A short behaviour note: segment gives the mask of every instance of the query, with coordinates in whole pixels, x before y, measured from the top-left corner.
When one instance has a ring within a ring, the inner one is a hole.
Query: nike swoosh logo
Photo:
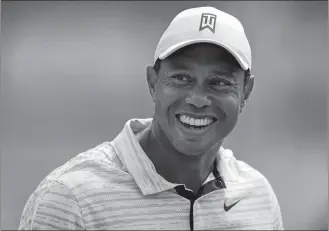
[[[225,201],[224,203],[224,210],[227,212],[233,208],[239,201],[240,203],[240,200],[238,200],[238,201],[228,206],[227,206]]]

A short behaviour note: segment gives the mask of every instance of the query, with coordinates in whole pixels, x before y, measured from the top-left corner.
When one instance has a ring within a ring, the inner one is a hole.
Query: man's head
[[[154,123],[166,140],[179,152],[186,155],[198,155],[206,152],[216,145],[221,143],[226,136],[234,129],[240,112],[253,87],[253,78],[250,78],[250,60],[236,51],[236,47],[232,47],[228,50],[229,43],[221,45],[219,39],[213,41],[215,37],[211,33],[222,33],[223,28],[218,27],[214,24],[209,24],[209,31],[197,33],[191,32],[200,37],[183,45],[184,41],[182,34],[178,45],[173,44],[167,45],[173,40],[168,34],[175,35],[169,27],[175,27],[174,23],[183,23],[184,18],[176,19],[183,15],[178,14],[165,32],[158,45],[155,65],[147,67],[147,74],[150,91],[155,105]],[[202,11],[210,10],[205,8],[198,12],[190,12],[192,18],[198,17],[201,21],[200,26],[196,29],[200,30],[202,23]],[[212,40],[207,41],[210,36]],[[232,53],[233,49],[237,53]],[[213,8],[210,9],[213,14]],[[221,18],[217,17],[215,21]]]

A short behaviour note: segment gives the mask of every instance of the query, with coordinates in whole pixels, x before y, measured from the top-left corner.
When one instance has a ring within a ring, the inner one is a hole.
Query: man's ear
[[[252,74],[246,81],[244,84],[244,90],[243,97],[240,108],[240,112],[241,112],[245,105],[247,100],[249,97],[253,89],[254,85],[254,77]]]
[[[154,103],[155,103],[156,99],[155,89],[157,80],[158,77],[156,72],[155,71],[153,66],[147,66],[147,79],[149,90],[150,93]]]
[[[252,74],[247,80],[247,82],[245,82],[244,87],[244,100],[247,100],[249,97],[251,92],[252,92],[254,85],[254,77]]]

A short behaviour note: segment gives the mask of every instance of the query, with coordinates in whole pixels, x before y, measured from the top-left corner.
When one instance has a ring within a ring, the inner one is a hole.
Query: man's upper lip
[[[187,112],[182,112],[175,114],[178,115],[186,115],[190,117],[199,119],[206,118],[212,118],[216,120],[217,120],[217,117],[216,116],[212,114],[208,114],[204,113],[205,114],[199,114]]]

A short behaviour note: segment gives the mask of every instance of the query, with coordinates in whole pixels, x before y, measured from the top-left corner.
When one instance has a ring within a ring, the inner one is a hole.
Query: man
[[[54,171],[43,180],[25,206],[19,229],[97,229],[124,230],[135,229],[139,230],[176,229],[190,230],[199,229],[263,229],[272,230],[283,229],[281,214],[277,198],[266,178],[260,173],[242,161],[236,160],[231,150],[222,148],[222,143],[235,127],[239,116],[253,88],[254,79],[251,73],[251,53],[249,44],[241,24],[236,18],[212,7],[202,7],[185,10],[175,17],[162,36],[155,51],[154,66],[147,66],[147,80],[150,93],[155,105],[155,112],[152,119],[133,119],[128,121],[121,132],[113,141],[104,143],[84,153],[80,154]]]

